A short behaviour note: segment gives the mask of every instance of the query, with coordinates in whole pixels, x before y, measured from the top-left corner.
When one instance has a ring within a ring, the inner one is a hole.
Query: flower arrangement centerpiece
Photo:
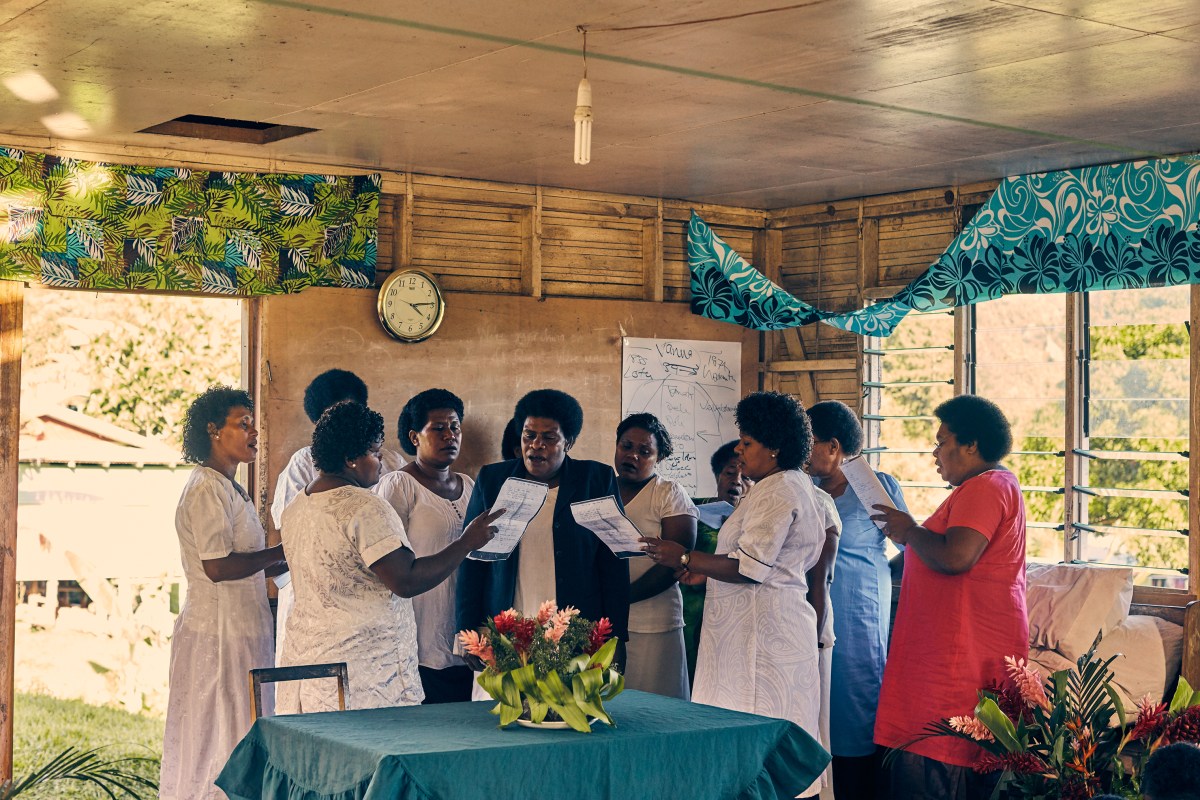
[[[589,717],[614,725],[603,703],[623,692],[624,678],[612,664],[617,644],[610,621],[605,617],[594,623],[580,616],[578,610],[569,606],[560,610],[553,601],[541,603],[536,617],[528,617],[510,609],[487,620],[483,632],[461,631],[458,638],[466,651],[482,660],[485,666],[477,682],[498,704],[490,712],[499,716],[502,728],[523,717],[535,725],[560,720],[579,732],[590,732]]]
[[[996,796],[1074,800],[1106,792],[1139,799],[1142,768],[1152,752],[1160,746],[1180,741],[1200,742],[1200,691],[1195,691],[1182,676],[1171,703],[1160,703],[1147,696],[1139,705],[1136,721],[1128,721],[1124,705],[1111,683],[1113,676],[1110,665],[1117,655],[1102,661],[1095,653],[1101,639],[1098,635],[1088,652],[1079,658],[1074,669],[1058,671],[1045,680],[1021,658],[1005,658],[1008,678],[1004,685],[981,689],[974,715],[949,718],[929,725],[925,736],[951,736],[976,742],[984,751],[973,767],[979,773],[1002,772]]]

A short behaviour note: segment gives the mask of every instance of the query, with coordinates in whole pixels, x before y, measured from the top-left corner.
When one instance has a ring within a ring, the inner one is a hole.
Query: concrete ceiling
[[[991,179],[1015,174],[1200,150],[1200,3],[1195,0],[814,0],[692,0],[686,3],[637,0],[441,0],[416,3],[379,0],[0,0],[0,137],[48,137],[261,157],[712,202],[766,209]],[[186,113],[313,127],[319,131],[261,147],[135,133]],[[572,164],[574,94],[583,69],[580,25],[586,25],[595,117],[592,164]],[[713,21],[783,6],[785,10]]]

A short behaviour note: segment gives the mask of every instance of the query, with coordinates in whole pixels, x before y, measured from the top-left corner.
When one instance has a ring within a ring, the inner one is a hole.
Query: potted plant
[[[536,617],[528,617],[510,609],[487,620],[481,632],[461,631],[459,638],[466,651],[482,660],[485,666],[477,682],[498,704],[490,711],[500,717],[500,728],[519,720],[532,726],[559,723],[584,733],[591,732],[589,717],[611,726],[615,724],[604,707],[604,702],[620,694],[624,687],[624,678],[612,664],[617,644],[607,617],[594,622],[584,619],[574,607],[559,609],[553,601],[542,602]]]
[[[1200,691],[1195,691],[1182,676],[1171,703],[1159,703],[1148,697],[1139,704],[1137,721],[1129,724],[1124,706],[1111,683],[1113,674],[1109,667],[1116,656],[1102,661],[1094,654],[1102,638],[1098,635],[1088,652],[1081,656],[1073,669],[1057,671],[1045,680],[1021,658],[1005,658],[1008,678],[1004,685],[981,689],[974,716],[953,717],[929,725],[925,736],[951,736],[976,742],[983,751],[973,768],[979,773],[1002,772],[995,796],[1075,800],[1106,792],[1140,799],[1141,774],[1147,759],[1157,747],[1179,741],[1200,742]]]

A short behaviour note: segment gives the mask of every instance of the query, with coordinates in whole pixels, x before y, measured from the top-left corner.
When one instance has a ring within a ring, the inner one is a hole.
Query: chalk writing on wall
[[[622,377],[622,418],[632,413],[649,412],[658,417],[670,433],[674,446],[673,454],[658,464],[658,472],[662,477],[677,481],[692,497],[713,497],[716,493],[716,484],[710,468],[710,457],[722,444],[738,436],[733,413],[740,396],[741,344],[736,342],[635,338],[623,338]]]

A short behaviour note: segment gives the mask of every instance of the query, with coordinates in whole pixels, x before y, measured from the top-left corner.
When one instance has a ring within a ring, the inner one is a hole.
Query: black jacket
[[[558,495],[553,517],[553,533],[555,556],[556,602],[560,608],[570,605],[579,609],[582,616],[592,621],[607,617],[613,625],[614,634],[624,641],[628,639],[629,575],[627,562],[616,557],[598,537],[575,522],[570,509],[571,503],[613,495],[621,507],[620,494],[612,467],[598,462],[567,457],[561,469]],[[512,607],[521,545],[507,559],[499,561],[464,561],[458,572],[456,625],[459,630],[476,630],[486,619]],[[479,472],[465,517],[468,522],[492,507],[505,480],[510,477],[529,478],[521,460],[510,460],[485,466]]]

